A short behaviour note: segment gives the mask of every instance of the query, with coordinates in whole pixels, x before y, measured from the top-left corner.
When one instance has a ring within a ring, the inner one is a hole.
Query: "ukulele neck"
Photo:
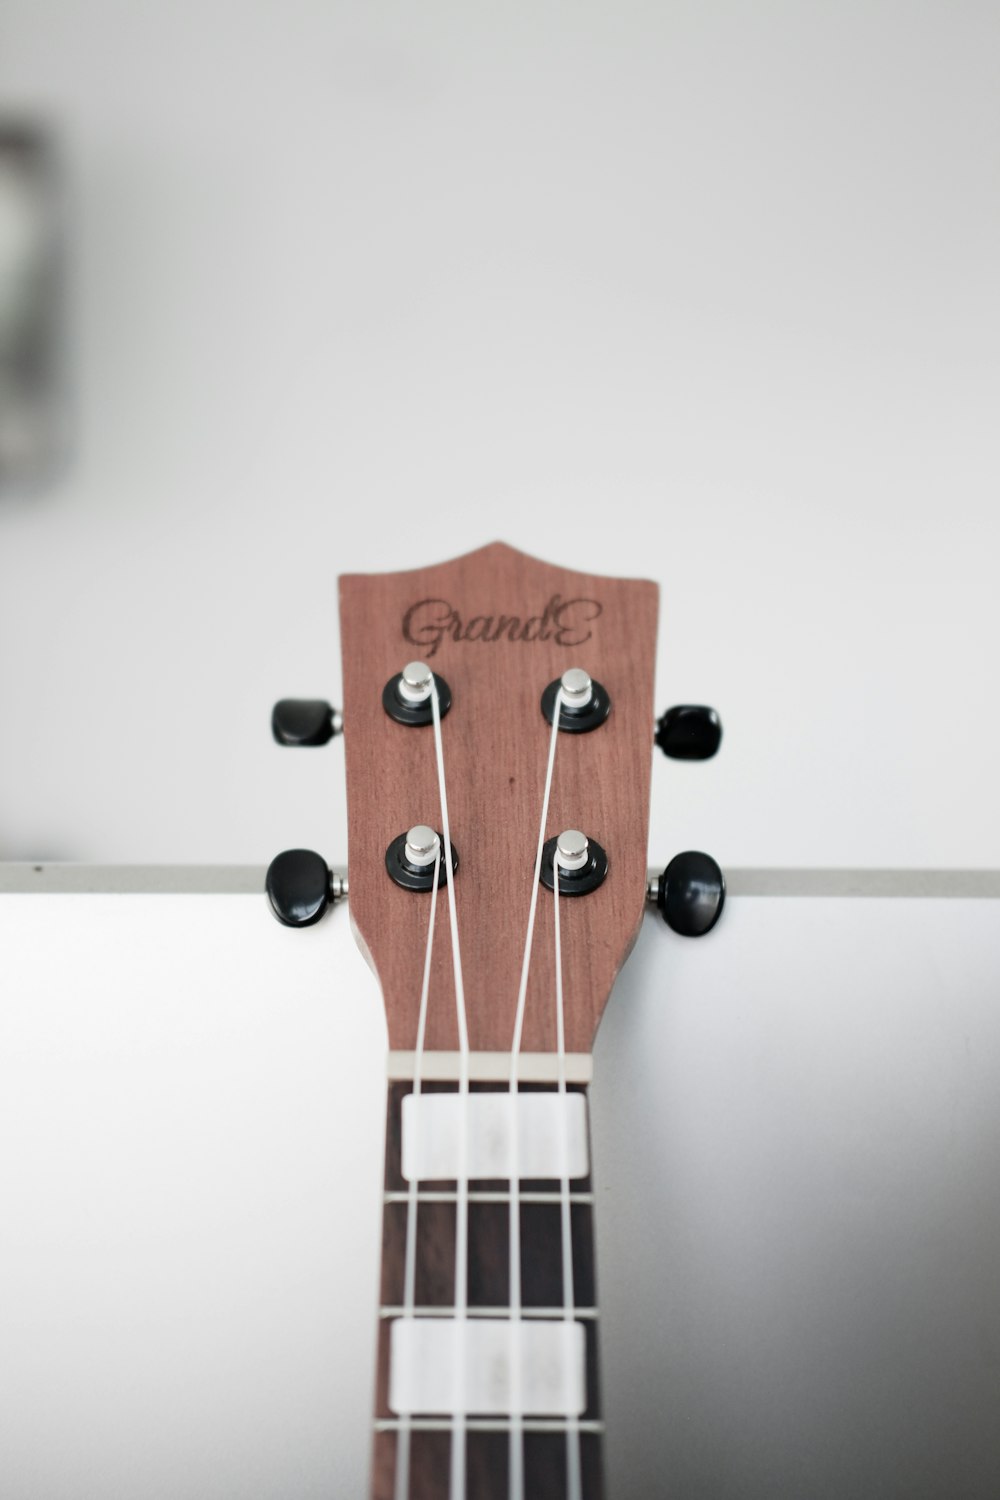
[[[456,1443],[464,1450],[462,1494],[481,1500],[508,1500],[512,1492],[555,1500],[602,1500],[602,1422],[597,1375],[597,1302],[594,1245],[594,1210],[585,1083],[520,1080],[514,1095],[506,1081],[390,1081],[388,1091],[372,1500],[451,1500]],[[511,1487],[511,1464],[524,1473],[520,1487]]]

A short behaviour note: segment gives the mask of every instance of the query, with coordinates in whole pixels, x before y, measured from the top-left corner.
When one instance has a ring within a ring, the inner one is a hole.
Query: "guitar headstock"
[[[381,982],[392,1050],[411,1051],[416,1042],[430,895],[398,884],[386,867],[389,847],[415,825],[443,828],[434,725],[400,722],[427,714],[396,713],[396,684],[405,665],[417,659],[431,668],[439,691],[440,729],[452,842],[458,857],[454,891],[471,1051],[509,1053],[512,1043],[553,729],[542,708],[543,694],[570,668],[582,668],[594,682],[593,697],[557,735],[544,838],[579,829],[607,855],[606,879],[559,905],[568,1053],[589,1053],[609,992],[638,932],[647,891],[647,843],[658,589],[652,582],[585,575],[543,563],[499,542],[441,565],[390,574],[342,576],[340,583],[349,845],[350,914],[359,941]],[[553,894],[540,887],[524,1011],[523,1052],[555,1052]],[[447,902],[442,889],[437,904],[425,1047],[452,1052],[459,1046]]]

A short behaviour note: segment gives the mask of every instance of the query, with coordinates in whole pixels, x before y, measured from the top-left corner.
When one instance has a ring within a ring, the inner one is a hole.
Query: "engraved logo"
[[[525,617],[507,614],[475,615],[465,619],[448,600],[437,598],[423,599],[411,605],[402,618],[402,634],[407,641],[421,648],[424,659],[431,660],[446,635],[457,642],[472,641],[491,643],[504,639],[514,641],[554,640],[558,644],[573,648],[591,639],[593,622],[601,615],[604,606],[595,599],[581,597],[563,600],[559,594],[553,594],[541,613]]]

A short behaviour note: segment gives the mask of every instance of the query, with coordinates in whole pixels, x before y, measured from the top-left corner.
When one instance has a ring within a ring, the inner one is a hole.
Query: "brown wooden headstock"
[[[340,581],[349,843],[350,913],[359,940],[382,984],[391,1048],[407,1052],[415,1046],[430,897],[400,889],[387,874],[384,854],[391,841],[416,823],[442,827],[432,727],[406,727],[390,719],[382,704],[383,687],[410,659],[424,660],[449,683],[454,701],[442,724],[451,832],[460,863],[455,886],[471,1050],[505,1052],[511,1048],[551,729],[539,707],[544,687],[571,666],[581,666],[608,689],[613,707],[604,725],[590,733],[559,735],[546,836],[580,827],[607,849],[610,870],[602,886],[590,894],[560,901],[567,1052],[588,1052],[615,978],[637,935],[645,901],[657,600],[656,584],[575,573],[538,561],[500,542],[445,564],[396,574],[343,576]],[[555,1052],[553,898],[544,888],[539,899],[522,1044],[525,1052]],[[452,1051],[458,1046],[447,902],[439,892],[426,1043],[428,1050]]]

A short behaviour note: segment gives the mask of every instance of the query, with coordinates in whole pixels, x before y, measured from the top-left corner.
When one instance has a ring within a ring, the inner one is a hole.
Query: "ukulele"
[[[272,729],[281,744],[322,745],[345,725],[349,880],[334,879],[321,856],[297,849],[276,857],[266,884],[274,913],[289,926],[310,925],[347,889],[353,931],[382,988],[388,1035],[384,1192],[371,1500],[599,1500],[604,1495],[592,1180],[587,1110],[594,1037],[617,974],[635,941],[648,897],[647,843],[658,589],[652,582],[589,576],[553,567],[498,542],[438,567],[340,578],[344,695],[342,716],[322,700],[285,700],[275,707]],[[655,900],[676,931],[699,936],[713,927],[725,901],[722,873],[709,855],[677,855],[655,884]],[[714,754],[722,730],[712,709],[689,705],[669,710],[656,725],[656,740],[668,754],[694,760]]]

